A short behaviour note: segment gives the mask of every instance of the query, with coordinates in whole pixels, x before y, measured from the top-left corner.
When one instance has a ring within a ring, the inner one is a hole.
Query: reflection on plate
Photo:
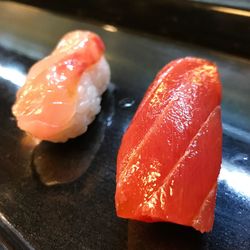
[[[73,181],[80,177],[87,170],[99,149],[103,141],[106,127],[111,125],[114,112],[114,96],[113,98],[114,85],[111,85],[103,96],[102,103],[102,110],[95,120],[89,127],[87,132],[77,138],[69,140],[65,143],[58,143],[42,142],[36,146],[33,150],[32,160],[31,163],[34,170],[38,175],[41,182],[48,186],[58,184],[68,183]]]

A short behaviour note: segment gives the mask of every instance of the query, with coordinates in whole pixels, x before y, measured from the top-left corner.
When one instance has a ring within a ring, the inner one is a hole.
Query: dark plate
[[[162,41],[156,39],[129,34],[108,26],[96,26],[59,17],[37,9],[12,3],[0,3],[1,14],[0,19],[0,237],[2,248],[69,249],[236,249],[250,249],[250,104],[249,93],[250,65],[249,61],[184,44],[166,40]],[[170,60],[188,55],[209,58],[218,64],[223,84],[223,125],[224,129],[223,154],[223,161],[219,184],[214,228],[211,233],[202,234],[190,228],[169,223],[148,224],[116,218],[114,204],[116,156],[122,135],[129,123],[146,89],[158,70]],[[18,129],[11,113],[11,107],[14,101],[17,88],[23,82],[26,71],[37,59],[47,54],[65,32],[77,28],[93,30],[102,36],[107,46],[107,57],[112,69],[112,85],[103,97],[102,111],[86,134],[64,144],[41,143],[38,147]]]

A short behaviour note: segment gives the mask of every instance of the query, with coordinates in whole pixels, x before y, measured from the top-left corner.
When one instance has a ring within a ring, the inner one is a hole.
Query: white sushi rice
[[[110,81],[110,70],[109,65],[106,60],[104,55],[96,64],[92,66],[83,73],[80,80],[78,87],[78,100],[77,98],[75,113],[71,120],[69,124],[67,124],[67,128],[63,129],[60,133],[51,138],[51,141],[56,142],[64,142],[71,138],[76,137],[84,133],[87,129],[89,124],[94,120],[96,115],[100,112],[101,108],[100,104],[101,102],[101,96],[107,88]]]

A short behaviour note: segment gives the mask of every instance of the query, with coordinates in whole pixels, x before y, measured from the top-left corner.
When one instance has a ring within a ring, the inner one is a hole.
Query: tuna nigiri
[[[28,73],[26,83],[19,90],[17,94],[17,98],[12,110],[17,120],[18,127],[39,139],[55,142],[63,142],[69,139],[77,136],[85,132],[89,124],[94,120],[95,116],[100,110],[101,95],[106,89],[110,80],[110,69],[104,55],[104,43],[98,35],[88,31],[73,31],[64,36],[50,55],[33,65]]]
[[[216,65],[206,60],[195,58],[185,58],[171,62],[160,71],[150,86],[122,140],[117,159],[117,182],[115,199],[117,215],[120,217],[133,219],[147,222],[166,221],[193,227],[202,232],[207,232],[211,230],[213,225],[217,185],[217,179],[220,170],[222,149],[222,137],[221,114],[221,86]]]

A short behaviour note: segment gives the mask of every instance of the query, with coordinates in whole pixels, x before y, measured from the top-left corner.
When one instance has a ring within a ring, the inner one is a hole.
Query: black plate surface
[[[181,43],[125,33],[114,27],[93,25],[75,21],[23,5],[1,2],[0,7],[1,11],[0,18],[0,241],[3,249],[7,248],[24,249],[28,248],[43,249],[239,249],[250,250],[250,77],[250,62],[245,60]],[[148,86],[160,68],[173,59],[186,56],[197,56],[207,58],[218,64],[223,85],[223,162],[219,182],[214,230],[207,234],[202,234],[190,228],[169,223],[148,224],[116,218],[114,204],[116,156],[121,138]],[[46,55],[53,47],[64,33],[74,29],[89,29],[98,33],[104,40],[107,46],[107,56],[112,72],[112,85],[104,95],[101,112],[86,134],[64,144],[53,144],[44,142],[37,146],[18,129],[11,113],[11,107],[15,99],[16,90],[23,82],[28,68],[38,59]]]

